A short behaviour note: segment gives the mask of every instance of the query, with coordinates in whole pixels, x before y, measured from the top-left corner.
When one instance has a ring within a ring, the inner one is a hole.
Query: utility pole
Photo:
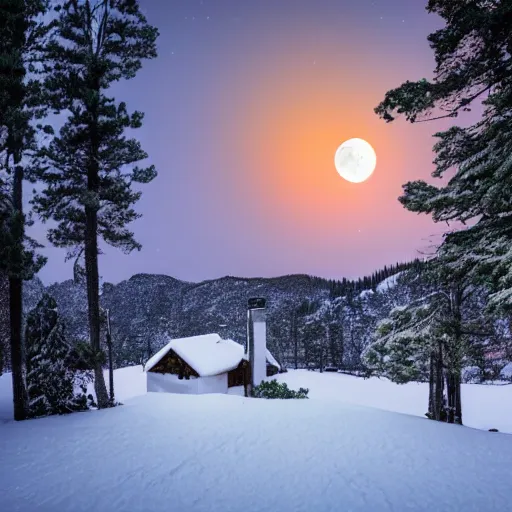
[[[113,364],[112,345],[111,330],[110,317],[110,313],[109,309],[106,309],[107,331],[107,341],[109,361],[109,380],[110,396],[110,400],[112,407],[114,404],[114,387]]]

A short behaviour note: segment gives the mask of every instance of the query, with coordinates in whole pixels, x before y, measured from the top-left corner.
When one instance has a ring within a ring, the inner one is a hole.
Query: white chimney
[[[251,381],[252,387],[258,386],[266,377],[266,300],[263,298],[253,298],[248,300],[248,352],[252,377]]]

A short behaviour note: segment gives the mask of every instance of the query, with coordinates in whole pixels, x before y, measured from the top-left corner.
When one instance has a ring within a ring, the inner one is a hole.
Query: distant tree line
[[[375,291],[378,284],[386,279],[403,271],[420,267],[421,260],[415,259],[410,262],[400,262],[393,265],[383,267],[383,269],[373,272],[371,275],[362,277],[355,280],[349,280],[345,278],[341,280],[328,280],[331,298],[340,297],[357,294],[365,290],[370,290]]]

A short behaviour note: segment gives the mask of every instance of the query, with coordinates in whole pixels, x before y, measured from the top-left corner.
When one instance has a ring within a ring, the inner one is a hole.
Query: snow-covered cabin
[[[164,392],[193,394],[216,393],[227,393],[229,387],[247,385],[250,380],[250,367],[248,358],[244,351],[244,347],[232,340],[224,340],[217,334],[202,335],[172,340],[148,360],[145,366],[147,377],[147,392]],[[273,375],[280,370],[280,366],[267,348],[267,364],[266,375]]]

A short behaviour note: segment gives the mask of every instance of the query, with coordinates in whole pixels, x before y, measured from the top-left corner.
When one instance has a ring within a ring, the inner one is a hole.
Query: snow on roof
[[[266,358],[267,362],[281,370],[281,366],[280,365],[271,353],[267,347],[266,352]],[[249,360],[249,355],[250,354],[246,353],[243,356],[245,360]]]
[[[278,368],[278,370],[281,370],[281,367],[277,361],[268,349],[267,347],[266,352],[266,356],[268,363]]]
[[[144,368],[146,372],[150,371],[158,362],[160,362],[163,357],[171,350],[171,346],[172,340],[168,343],[161,349],[150,358],[146,363]]]
[[[237,367],[243,357],[244,353],[243,347],[232,340],[222,340],[218,334],[209,334],[184,338],[173,339],[147,362],[145,368],[146,372],[151,370],[171,349],[202,377],[217,375],[231,370]]]

